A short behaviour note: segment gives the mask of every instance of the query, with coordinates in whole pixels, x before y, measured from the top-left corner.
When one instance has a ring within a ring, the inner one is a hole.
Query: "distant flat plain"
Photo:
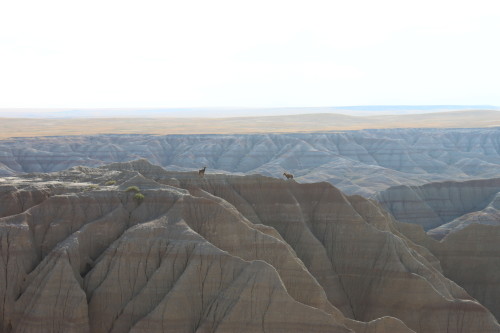
[[[183,118],[167,117],[141,117],[140,112],[134,117],[100,118],[22,118],[0,117],[0,138],[72,135],[119,134],[238,134],[261,133],[290,133],[392,128],[479,128],[500,126],[500,111],[488,110],[468,110],[466,111],[453,111],[430,113],[394,115],[354,116],[344,114],[326,113],[273,116],[235,117],[216,118],[212,117],[187,117]]]

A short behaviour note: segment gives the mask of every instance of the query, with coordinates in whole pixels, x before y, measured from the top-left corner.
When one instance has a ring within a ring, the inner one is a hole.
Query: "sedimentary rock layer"
[[[63,170],[76,165],[99,166],[107,163],[129,161],[141,157],[172,170],[196,170],[206,165],[210,171],[250,174],[256,173],[281,178],[284,171],[291,172],[299,182],[310,182],[327,181],[347,193],[368,196],[394,185],[419,185],[430,181],[459,180],[500,177],[500,130],[483,128],[485,129],[409,129],[373,130],[294,134],[200,135],[112,135],[21,138],[0,141],[0,175],[8,176],[25,172],[49,172]]]
[[[376,198],[398,221],[419,224],[426,230],[437,228],[465,215],[471,213],[480,211],[490,206],[489,213],[492,214],[496,208],[495,198],[500,190],[500,178],[488,179],[459,182],[452,181],[431,183],[420,186],[402,186],[392,187],[378,194]],[[453,223],[442,229],[450,230],[454,227],[458,227],[461,223]],[[475,215],[469,215],[468,218],[473,219]],[[481,219],[476,219],[476,222],[481,222]],[[488,221],[487,217],[484,222]]]
[[[442,241],[437,241],[425,234],[421,226],[413,224],[397,223],[397,229],[413,241],[429,250],[439,259],[444,275],[456,282],[475,298],[488,308],[496,317],[500,318],[500,277],[500,258],[498,254],[500,250],[500,228],[496,226],[473,223],[468,225],[461,229],[449,234]]]
[[[465,214],[449,222],[428,231],[427,234],[436,239],[441,239],[450,233],[463,229],[472,224],[479,224],[496,226],[500,226],[500,193],[497,193],[493,199],[484,209]]]
[[[398,220],[410,223],[397,223],[399,229],[414,242],[427,248],[439,259],[444,275],[455,281],[494,313],[496,317],[500,318],[500,275],[499,271],[500,261],[498,254],[500,253],[500,192],[500,178],[458,182],[449,182],[431,183],[421,186],[400,186],[390,188],[380,193],[377,198]]]
[[[168,172],[143,160],[126,163],[118,163],[96,169],[80,167],[57,173],[29,175],[3,179],[2,195],[12,202],[24,191],[33,193],[32,199],[22,201],[24,206],[9,205],[0,219],[0,322],[3,331],[98,332],[235,332],[451,332],[500,332],[500,327],[492,314],[459,286],[442,275],[440,263],[429,251],[411,241],[397,230],[395,221],[374,202],[358,196],[347,196],[328,183],[302,184],[260,176],[237,176]],[[137,188],[145,198],[137,200]]]

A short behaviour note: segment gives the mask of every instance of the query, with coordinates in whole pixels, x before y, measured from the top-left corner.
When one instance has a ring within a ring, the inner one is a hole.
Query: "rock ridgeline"
[[[427,234],[436,239],[441,239],[450,233],[460,230],[472,224],[479,224],[496,226],[500,226],[500,192],[495,195],[493,199],[484,209],[465,214],[449,222],[428,231]]]
[[[439,242],[425,234],[422,227],[414,224],[396,223],[397,229],[414,242],[428,249],[440,262],[444,275],[463,287],[467,292],[484,305],[498,318],[500,318],[500,276],[500,258],[498,254],[500,250],[500,228],[496,225],[472,223],[449,234]]]
[[[500,191],[500,178],[475,180],[460,182],[451,181],[431,183],[420,186],[400,186],[392,187],[379,193],[376,198],[398,221],[421,225],[426,230],[440,239],[454,230],[458,230],[471,223],[495,224],[495,214],[499,206],[497,196]]]
[[[0,208],[0,277],[0,326],[4,332],[46,331],[51,332],[304,332],[356,332],[371,333],[394,332],[500,332],[500,327],[492,314],[457,284],[443,276],[440,262],[427,249],[410,240],[416,233],[407,232],[374,202],[358,196],[347,196],[328,183],[302,184],[260,176],[235,176],[212,173],[200,178],[196,172],[169,172],[144,160],[116,163],[98,168],[76,167],[63,172],[2,178]],[[144,200],[136,201],[134,186],[144,195]]]
[[[348,194],[360,194],[368,197],[391,186],[402,185],[420,185],[430,181],[461,180],[500,177],[500,130],[483,128],[479,129],[405,129],[371,130],[320,133],[223,135],[111,135],[20,138],[0,141],[0,175],[13,175],[23,173],[60,171],[77,165],[98,166],[113,162],[122,162],[143,158],[169,169],[183,171],[196,169],[205,165],[211,170],[229,173],[253,174],[257,173],[275,177],[281,176],[284,170],[293,173],[298,181],[307,182],[327,181]]]
[[[500,210],[500,178],[458,182],[429,183],[422,186],[400,186],[390,188],[380,193],[377,198],[387,210],[400,221],[411,223],[398,223],[398,229],[414,242],[427,248],[440,261],[444,274],[464,288],[471,295],[491,310],[496,317],[500,319],[500,272],[498,268],[500,264]]]

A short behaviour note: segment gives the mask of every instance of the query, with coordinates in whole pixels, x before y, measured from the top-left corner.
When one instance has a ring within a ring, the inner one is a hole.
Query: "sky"
[[[0,108],[34,108],[233,107],[310,107],[356,105],[500,105],[500,2],[496,0],[453,1],[441,0],[294,1],[260,0],[201,1],[183,0],[173,1],[55,0],[0,0]]]

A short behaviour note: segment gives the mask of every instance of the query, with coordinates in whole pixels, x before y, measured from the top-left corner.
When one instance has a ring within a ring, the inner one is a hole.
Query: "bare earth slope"
[[[63,170],[76,165],[98,166],[106,163],[127,161],[139,158],[146,158],[152,162],[174,170],[196,170],[204,166],[213,171],[247,174],[257,173],[274,177],[281,177],[284,171],[291,172],[299,182],[310,182],[327,181],[349,194],[373,195],[377,192],[396,185],[418,185],[433,181],[460,180],[500,177],[500,131],[496,129],[395,129],[299,134],[211,135],[168,135],[164,136],[134,135],[73,136],[38,138],[23,138],[0,141],[0,175],[11,175],[27,172],[49,172]]]
[[[493,199],[484,209],[466,214],[456,218],[450,222],[444,224],[428,231],[428,234],[435,239],[441,239],[450,233],[463,229],[472,224],[479,224],[496,226],[500,226],[500,193],[497,193]]]
[[[500,190],[500,177],[491,179],[475,180],[461,182],[452,181],[431,183],[420,186],[400,186],[392,187],[379,193],[375,198],[399,221],[421,225],[425,230],[434,229],[431,233],[435,234],[438,238],[442,238],[449,233],[475,221],[476,223],[493,224],[487,221],[492,221],[497,205],[495,199]]]
[[[496,226],[473,223],[461,229],[449,234],[439,242],[426,235],[421,227],[414,224],[398,223],[396,228],[415,242],[427,248],[439,259],[445,275],[460,285],[489,309],[496,317],[500,318],[500,277],[500,258],[498,254],[500,250],[500,227]]]
[[[500,265],[500,206],[499,202],[500,192],[500,178],[458,182],[450,182],[430,183],[422,186],[400,186],[390,188],[380,193],[377,198],[398,220],[411,223],[407,224],[401,223],[398,228],[415,242],[428,248],[439,260],[442,266],[444,274],[466,289],[469,293],[485,305],[499,318],[500,314],[500,273],[499,269]],[[427,229],[427,236],[423,230]]]
[[[193,172],[168,172],[143,160],[94,168],[78,167],[54,174],[37,174],[1,179],[0,224],[0,322],[3,331],[98,332],[295,332],[499,332],[500,328],[492,314],[456,284],[442,275],[440,263],[428,250],[415,244],[397,230],[397,223],[374,202],[358,196],[346,196],[328,183],[302,184],[259,176],[206,175],[203,179]],[[138,186],[145,200],[134,198],[134,191],[125,191],[131,186]],[[113,179],[115,184],[103,185]]]

